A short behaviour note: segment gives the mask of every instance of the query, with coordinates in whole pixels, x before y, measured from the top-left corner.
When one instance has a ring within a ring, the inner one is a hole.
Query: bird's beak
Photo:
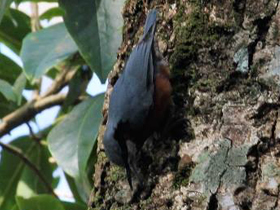
[[[126,160],[125,165],[127,176],[128,182],[131,190],[133,190],[132,181],[131,174],[131,170],[127,161]]]

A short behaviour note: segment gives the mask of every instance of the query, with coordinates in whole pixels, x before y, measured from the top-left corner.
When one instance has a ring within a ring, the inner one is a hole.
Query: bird
[[[110,161],[117,165],[125,168],[128,182],[132,191],[132,185],[131,170],[140,180],[140,176],[136,169],[136,164],[137,156],[147,138],[160,128],[165,120],[171,103],[171,95],[172,89],[170,81],[170,73],[167,61],[165,61],[162,55],[159,51],[155,38],[157,11],[154,9],[148,13],[145,24],[143,36],[131,53],[125,65],[123,72],[115,84],[112,92],[110,98],[107,123],[103,141],[105,152]]]

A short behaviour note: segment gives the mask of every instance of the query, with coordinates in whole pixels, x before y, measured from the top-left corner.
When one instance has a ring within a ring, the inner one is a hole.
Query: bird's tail
[[[145,36],[149,31],[156,23],[156,15],[157,11],[154,9],[150,11],[146,19],[146,21],[144,29],[144,36],[142,37],[146,37]]]

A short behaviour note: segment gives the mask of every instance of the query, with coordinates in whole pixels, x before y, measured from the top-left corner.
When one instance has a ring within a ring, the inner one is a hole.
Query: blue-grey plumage
[[[111,161],[120,166],[126,167],[129,181],[131,187],[130,170],[128,162],[129,156],[129,152],[125,141],[129,138],[130,141],[137,144],[139,140],[139,134],[145,125],[149,114],[153,106],[154,93],[155,83],[154,85],[155,68],[154,61],[153,44],[156,25],[156,10],[152,10],[147,17],[144,30],[144,35],[132,52],[125,66],[124,71],[116,83],[110,98],[108,120],[103,142],[106,154]]]
[[[153,63],[153,59],[152,47],[154,36],[156,24],[156,11],[152,10],[149,14],[146,21],[145,28],[145,32],[143,37],[139,43],[132,52],[127,62],[123,73],[115,85],[110,99],[109,110],[109,122],[116,123],[121,122],[129,122],[132,130],[136,129],[143,124],[143,122],[148,114],[150,107],[153,103],[154,85],[154,78],[155,68]]]

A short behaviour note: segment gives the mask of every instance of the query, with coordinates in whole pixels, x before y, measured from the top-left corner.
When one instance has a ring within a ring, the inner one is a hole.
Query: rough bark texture
[[[280,104],[279,96],[280,56],[280,11],[277,0],[216,0],[146,1],[128,0],[123,13],[125,20],[123,44],[120,49],[118,60],[110,76],[110,80],[104,107],[104,122],[100,129],[97,161],[94,178],[95,185],[90,202],[92,209],[154,209],[199,210],[203,209],[214,210],[218,209],[229,210],[280,210],[280,118],[279,114]],[[156,37],[161,51],[170,63],[172,78],[174,108],[176,115],[186,119],[186,126],[180,126],[169,138],[158,141],[152,136],[143,147],[142,160],[148,166],[143,169],[147,182],[147,189],[135,195],[129,189],[123,169],[109,163],[105,155],[102,144],[103,133],[105,129],[108,106],[108,97],[129,53],[142,34],[147,8],[157,8],[159,13]]]

